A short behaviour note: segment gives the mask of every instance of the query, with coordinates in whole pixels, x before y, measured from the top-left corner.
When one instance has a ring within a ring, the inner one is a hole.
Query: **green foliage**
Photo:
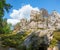
[[[26,36],[28,35],[25,33],[21,34],[20,33],[16,34],[12,35],[14,34],[5,34],[1,35],[2,46],[7,47],[8,46],[16,48],[21,48],[18,46],[22,46],[21,45],[24,41]]]
[[[6,3],[6,0],[0,0],[0,43],[2,45],[1,43],[4,43],[4,40],[6,42],[6,41],[10,41],[10,39],[4,39],[2,37],[7,38],[5,36],[7,33],[9,34],[9,33],[11,33],[12,31],[11,32],[10,25],[7,24],[7,19],[4,18],[3,20],[3,17],[5,12],[5,9],[8,12],[11,7],[11,5]],[[5,44],[8,44],[8,43],[5,43]],[[4,44],[3,46],[5,46]],[[4,35],[4,36],[1,36]],[[3,40],[2,39],[3,39]]]
[[[55,31],[54,34],[54,38],[58,40],[59,42],[60,40],[60,31]]]
[[[3,29],[3,30],[5,34],[10,33],[12,33],[12,31],[10,27],[10,25],[6,25]]]
[[[60,42],[60,31],[58,30],[57,30],[53,32],[53,38],[50,43],[50,47],[54,47],[58,42],[59,40]]]
[[[3,17],[6,9],[7,13],[11,7],[11,5],[6,3],[6,0],[0,0],[0,34],[3,34],[4,32],[3,28],[6,26],[3,26],[3,21],[4,21]]]
[[[11,24],[7,24],[7,19],[3,19],[3,26],[4,26],[3,30],[3,34],[12,33],[11,26]]]
[[[19,50],[27,50],[26,46],[24,45],[21,46],[20,44],[17,48]]]
[[[6,0],[0,0],[0,16],[3,16],[4,14],[5,9],[8,13],[9,10],[12,6],[11,5],[6,3]]]
[[[53,38],[50,43],[50,47],[52,47],[56,46],[56,45],[58,41],[54,38]]]
[[[22,35],[21,33],[13,34],[4,34],[0,35],[2,39],[1,38],[2,44],[2,46],[5,47],[10,46],[8,47],[13,47],[19,50],[19,49],[22,50],[38,50],[41,44],[44,43],[44,39],[43,41],[44,38],[43,37],[41,38],[33,34],[32,35],[31,39],[31,43],[28,47],[28,48],[23,44],[24,40],[25,40],[29,33],[31,33],[31,31],[25,31]]]

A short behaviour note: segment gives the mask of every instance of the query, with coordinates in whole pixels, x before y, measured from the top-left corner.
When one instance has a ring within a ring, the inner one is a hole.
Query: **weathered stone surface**
[[[32,34],[33,31],[35,34],[36,35],[40,37],[41,37],[45,36],[45,40],[48,44],[53,38],[53,33],[56,29],[60,29],[60,14],[55,11],[54,11],[50,14],[48,14],[47,10],[43,9],[39,9],[41,10],[39,11],[32,10],[30,16],[30,20],[28,21],[25,19],[21,19],[20,24],[20,28],[19,32],[22,30],[30,30],[31,28],[32,32],[31,31],[30,35],[27,35],[29,36],[25,39],[24,44],[27,44],[27,46],[30,42],[30,38]],[[48,50],[53,50],[50,48],[48,48]],[[46,37],[47,37],[47,38],[46,39]]]

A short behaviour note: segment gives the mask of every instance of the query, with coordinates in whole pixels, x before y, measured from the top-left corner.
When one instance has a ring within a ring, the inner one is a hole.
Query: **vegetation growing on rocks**
[[[59,13],[55,12],[57,11],[52,12],[52,14],[48,14],[47,10],[43,9],[45,8],[41,9],[39,10],[41,11],[36,11],[32,10],[30,16],[30,21],[28,21],[25,19],[21,19],[20,23],[19,23],[14,26],[14,30],[11,30],[11,25],[6,23],[8,22],[7,21],[4,17],[3,19],[5,9],[7,12],[8,12],[11,7],[11,5],[6,3],[6,0],[1,0],[0,3],[0,46],[5,47],[9,47],[7,46],[15,48],[19,50],[39,50],[39,49],[41,46],[46,47],[44,46],[45,44],[47,48],[47,46],[54,47],[56,45],[57,45],[60,40],[60,31],[59,26],[60,22],[59,24],[60,20],[59,22],[60,18]],[[54,21],[52,18],[53,16],[55,19]],[[34,13],[35,12],[37,13]]]

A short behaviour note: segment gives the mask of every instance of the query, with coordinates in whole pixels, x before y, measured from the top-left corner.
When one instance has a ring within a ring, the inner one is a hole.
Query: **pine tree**
[[[4,28],[3,23],[3,18],[5,10],[8,12],[9,12],[9,10],[12,6],[11,5],[6,3],[6,0],[0,0],[0,34],[4,33],[3,28]]]

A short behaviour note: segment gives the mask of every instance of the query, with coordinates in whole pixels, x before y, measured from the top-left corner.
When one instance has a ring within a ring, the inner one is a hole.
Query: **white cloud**
[[[25,18],[30,19],[30,14],[31,10],[35,10],[39,11],[39,9],[37,7],[33,8],[33,7],[29,5],[24,5],[26,6],[22,6],[19,10],[15,10],[15,8],[13,11],[10,15],[12,19],[11,24],[12,22],[12,24],[17,23],[13,21],[15,20],[16,21],[15,19],[19,20],[18,19],[21,20],[19,19]],[[9,19],[7,20],[8,21],[9,21]],[[8,23],[9,23],[10,22],[8,22]],[[10,19],[10,20],[11,20],[11,19]]]
[[[15,25],[19,22],[20,22],[20,20],[14,19],[8,19],[7,22],[8,24],[12,23],[10,24]]]

